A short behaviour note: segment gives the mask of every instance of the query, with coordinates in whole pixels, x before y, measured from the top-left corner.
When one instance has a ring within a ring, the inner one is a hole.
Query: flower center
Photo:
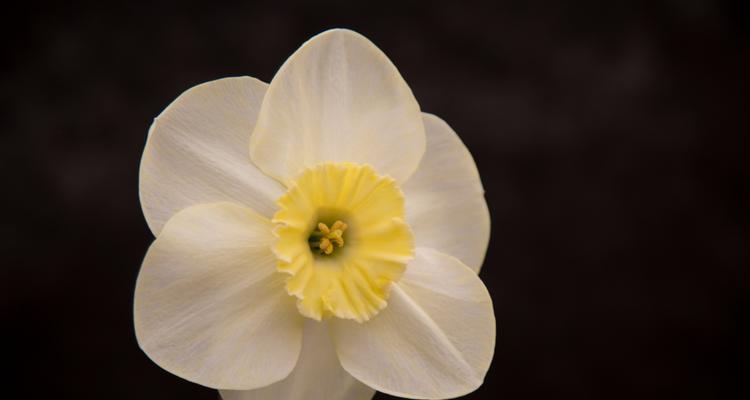
[[[349,226],[338,219],[330,228],[324,223],[320,221],[317,225],[317,229],[312,232],[308,240],[312,251],[319,250],[322,255],[331,255],[334,250],[334,245],[340,248],[344,246],[344,242],[343,233]]]
[[[318,320],[329,317],[352,319],[361,322],[368,320],[386,306],[391,283],[400,279],[407,262],[413,258],[414,246],[411,231],[404,221],[405,211],[403,196],[395,181],[389,177],[378,175],[371,166],[349,163],[324,163],[304,171],[289,186],[288,192],[278,199],[279,211],[273,216],[274,233],[278,239],[273,249],[278,261],[276,266],[279,271],[290,275],[286,282],[286,291],[296,297],[299,311],[304,316]]]

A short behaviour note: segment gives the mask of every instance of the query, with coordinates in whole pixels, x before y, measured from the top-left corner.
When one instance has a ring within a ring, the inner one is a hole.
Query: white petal
[[[457,397],[475,390],[482,382],[492,359],[495,341],[495,320],[490,297],[486,289],[475,273],[457,259],[430,249],[418,248],[415,260],[410,263],[402,280],[393,286],[387,307],[371,320],[361,324],[352,321],[334,320],[332,331],[337,352],[344,368],[356,378],[374,389],[400,397],[437,399]]]
[[[286,379],[264,388],[248,391],[221,391],[221,397],[225,400],[368,400],[374,396],[375,391],[356,380],[342,368],[333,348],[327,325],[310,319],[306,319],[303,347],[296,367]]]
[[[294,298],[284,291],[285,276],[275,271],[275,259],[270,249],[273,239],[270,221],[247,208],[229,203],[215,203],[190,207],[179,212],[169,220],[147,253],[137,280],[134,305],[135,330],[139,345],[154,362],[173,374],[208,387],[228,389],[250,389],[265,386],[285,378],[294,367],[301,349],[303,322],[296,309]]]
[[[249,206],[266,217],[271,217],[276,208],[274,202],[285,190],[281,184],[263,173],[251,162],[247,149],[267,84],[250,77],[238,77],[217,80],[196,86],[183,93],[166,108],[155,120],[151,127],[141,162],[140,175],[140,198],[146,220],[153,233],[157,236],[166,221],[176,212],[191,205],[222,201],[230,201]]]
[[[407,220],[414,233],[416,245],[433,248],[456,257],[476,272],[480,270],[488,245],[490,233],[490,217],[478,171],[471,155],[454,131],[441,119],[433,115],[423,113],[427,140],[427,148],[418,169],[401,188],[405,193]]]
[[[415,170],[425,148],[424,130],[419,107],[411,91],[393,64],[374,44],[360,34],[347,30],[336,29],[321,33],[308,41],[285,62],[271,82],[263,102],[250,146],[251,157],[256,164],[267,173],[282,181],[287,181],[296,176],[303,168],[327,161],[348,161],[371,165],[381,174],[387,174],[403,183]]]

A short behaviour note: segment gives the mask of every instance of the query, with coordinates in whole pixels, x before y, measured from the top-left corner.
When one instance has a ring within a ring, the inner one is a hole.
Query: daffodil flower
[[[491,361],[495,343],[495,321],[490,295],[477,275],[488,245],[490,222],[480,178],[471,155],[451,128],[438,117],[422,112],[409,87],[389,59],[365,37],[348,30],[330,30],[310,39],[285,62],[269,85],[250,77],[226,78],[198,85],[183,93],[156,118],[150,130],[140,168],[140,197],[146,221],[156,238],[146,254],[137,280],[134,303],[135,331],[139,345],[156,364],[181,378],[219,390],[225,400],[283,399],[288,400],[369,400],[377,391],[408,398],[452,398],[471,392],[481,385]]]

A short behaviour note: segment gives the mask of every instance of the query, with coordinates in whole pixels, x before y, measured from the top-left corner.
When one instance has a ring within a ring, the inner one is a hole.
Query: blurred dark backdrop
[[[750,54],[747,1],[635,1],[409,2],[334,3],[291,1],[202,5],[196,2],[132,4],[26,3],[17,10],[4,9],[3,24],[1,169],[2,213],[0,227],[3,364],[11,370],[1,398],[21,387],[28,398],[123,399],[216,399],[216,392],[181,380],[158,368],[139,350],[133,334],[131,308],[135,279],[144,253],[152,239],[140,211],[137,192],[138,162],[151,120],[181,92],[198,83],[226,76],[251,75],[269,82],[278,67],[305,39],[329,27],[349,27],[366,35],[390,56],[414,91],[423,109],[441,116],[455,128],[474,155],[482,175],[493,220],[493,236],[482,276],[493,296],[500,331],[495,358],[484,386],[466,399],[599,398],[730,398],[747,383],[750,240],[749,90]]]

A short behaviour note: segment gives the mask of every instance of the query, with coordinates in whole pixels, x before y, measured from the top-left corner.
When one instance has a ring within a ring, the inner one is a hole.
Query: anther
[[[338,220],[332,224],[330,228],[324,223],[320,222],[317,225],[317,229],[311,233],[309,241],[311,248],[316,248],[320,250],[321,254],[329,255],[333,253],[335,246],[340,248],[344,246],[344,242],[343,233],[349,226],[342,221]]]

